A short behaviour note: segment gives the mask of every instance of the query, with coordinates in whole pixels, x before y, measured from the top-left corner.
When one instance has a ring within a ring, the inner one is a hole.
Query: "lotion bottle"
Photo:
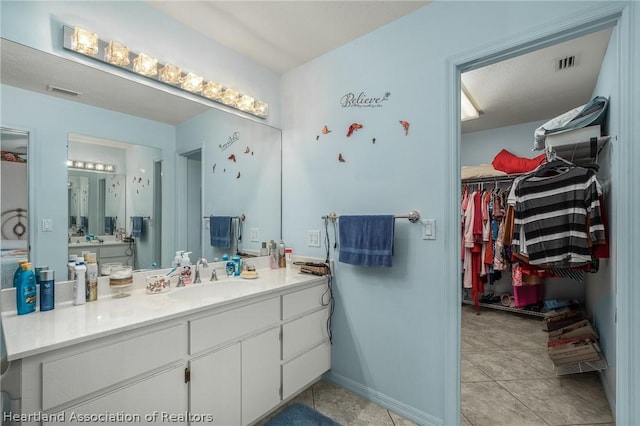
[[[36,305],[36,295],[37,293],[36,288],[35,275],[30,263],[26,262],[21,265],[22,271],[20,275],[20,279],[16,286],[16,302],[17,314],[20,315],[27,314],[35,311]]]
[[[40,274],[40,312],[51,310],[55,308],[55,274],[53,270],[43,270]]]
[[[86,284],[85,277],[87,269],[82,259],[79,259],[76,264],[75,269],[74,267],[76,277],[73,288],[73,305],[81,305],[86,304]]]
[[[193,280],[192,273],[192,264],[189,256],[192,252],[185,252],[182,256],[182,266],[181,275],[183,283],[186,285],[192,284]]]
[[[77,255],[69,255],[69,258],[67,266],[68,274],[68,280],[71,281],[75,281],[75,267],[77,259]]]

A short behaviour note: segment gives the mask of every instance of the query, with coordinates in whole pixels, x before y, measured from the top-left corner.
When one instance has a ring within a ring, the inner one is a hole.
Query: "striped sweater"
[[[593,170],[576,166],[563,170],[552,176],[538,176],[534,173],[520,180],[515,189],[516,198],[513,243],[513,248],[516,253],[527,252],[530,264],[535,265],[574,267],[584,265],[591,261],[591,244],[604,242],[605,237],[598,196],[600,187]],[[521,241],[525,241],[526,247],[521,247]]]

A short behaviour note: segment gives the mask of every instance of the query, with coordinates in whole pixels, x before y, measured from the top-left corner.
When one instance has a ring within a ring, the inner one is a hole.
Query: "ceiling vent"
[[[47,85],[47,91],[54,92],[70,96],[77,96],[81,95],[81,92],[78,92],[73,90],[60,87],[52,85],[48,84],[50,85]]]
[[[564,57],[560,58],[556,58],[554,61],[555,65],[555,71],[563,71],[571,68],[575,68],[578,64],[577,63],[577,59],[576,55],[571,55]]]

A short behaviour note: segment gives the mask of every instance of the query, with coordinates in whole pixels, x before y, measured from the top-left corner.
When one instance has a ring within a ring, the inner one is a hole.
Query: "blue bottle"
[[[40,292],[40,312],[51,310],[55,308],[55,275],[53,270],[41,270],[40,273],[40,280],[39,284]]]
[[[226,261],[225,268],[226,274],[227,276],[231,276],[234,274],[235,270],[235,264],[231,261],[229,261],[229,258],[227,254],[223,254],[222,259],[225,263]]]
[[[22,264],[22,272],[20,275],[20,279],[16,287],[16,306],[18,315],[28,314],[35,311],[36,305],[36,288],[35,275],[29,262]]]
[[[19,260],[18,261],[18,266],[15,273],[14,272],[13,283],[13,287],[17,287],[19,280],[20,282],[20,277],[22,273],[22,266],[23,264],[28,262],[28,260],[26,259],[21,259]]]
[[[231,258],[234,265],[234,274],[235,276],[239,276],[241,272],[241,260],[239,256],[235,255]]]

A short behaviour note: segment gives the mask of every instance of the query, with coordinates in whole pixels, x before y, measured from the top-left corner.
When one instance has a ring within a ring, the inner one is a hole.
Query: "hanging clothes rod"
[[[239,215],[241,216],[231,216],[231,219],[239,219],[241,221],[245,221],[246,219],[246,215],[244,214]],[[203,219],[208,219],[211,217],[209,216],[203,216]]]
[[[464,186],[466,184],[489,183],[510,183],[516,178],[525,174],[511,174],[509,175],[503,175],[492,177],[484,177],[470,178],[462,179],[461,182]]]
[[[408,219],[411,223],[415,223],[419,221],[420,219],[420,213],[416,210],[411,210],[408,214],[402,215],[397,215],[393,216],[397,219],[400,218],[404,218]],[[334,212],[330,212],[327,216],[322,216],[322,220],[327,219],[333,222],[337,220],[339,216]]]

